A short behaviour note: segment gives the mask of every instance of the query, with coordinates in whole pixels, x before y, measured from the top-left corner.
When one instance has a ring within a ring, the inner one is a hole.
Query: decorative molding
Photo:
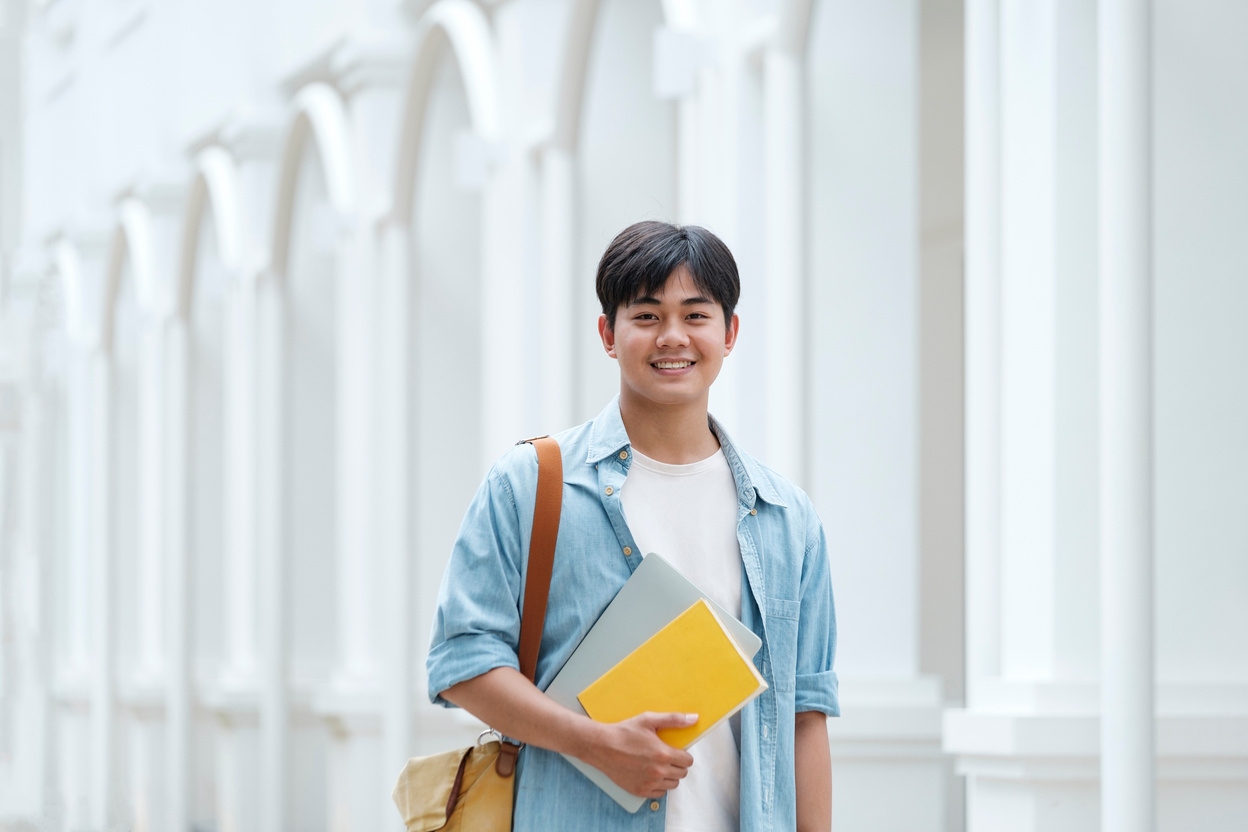
[[[364,89],[377,88],[399,88],[407,78],[408,47],[405,41],[389,37],[368,38],[354,38],[341,43],[331,57],[331,69],[337,86],[348,98]]]
[[[365,32],[357,34],[345,34],[335,38],[311,54],[282,77],[279,86],[285,97],[290,98],[309,85],[320,83],[328,85],[347,96],[368,86],[397,87],[404,82],[409,48],[406,39],[379,32]]]
[[[982,763],[991,767],[1002,763],[1017,765],[1030,760],[1053,766],[1056,761],[1093,760],[1087,768],[1088,776],[1097,777],[1100,769],[1094,762],[1100,751],[1100,719],[1098,715],[1025,715],[978,712],[956,708],[945,713],[943,727],[945,752],[957,756],[961,773],[975,773]],[[1248,780],[1248,715],[1200,715],[1171,716],[1161,715],[1156,718],[1158,760],[1175,762],[1201,760],[1225,769],[1228,775]]]

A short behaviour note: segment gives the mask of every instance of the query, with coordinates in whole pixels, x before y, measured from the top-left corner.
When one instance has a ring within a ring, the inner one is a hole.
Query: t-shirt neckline
[[[633,463],[651,472],[672,476],[687,476],[699,474],[716,468],[723,464],[727,464],[722,445],[711,455],[704,459],[690,463],[680,464],[667,463],[652,459],[632,448]]]

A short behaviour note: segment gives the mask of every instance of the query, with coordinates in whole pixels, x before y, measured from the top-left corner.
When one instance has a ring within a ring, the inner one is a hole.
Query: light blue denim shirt
[[[763,639],[754,661],[770,687],[741,712],[740,829],[779,830],[795,828],[794,712],[817,711],[839,716],[837,678],[833,670],[836,636],[834,608],[825,536],[808,497],[799,489],[734,446],[720,424],[711,420],[738,486],[738,536],[742,559],[742,621]],[[430,700],[448,707],[440,692],[499,666],[518,668],[517,646],[538,469],[534,448],[521,444],[507,453],[492,468],[468,508],[443,579],[427,663]],[[633,459],[616,398],[595,419],[556,436],[563,455],[563,502],[548,606],[535,684],[544,690],[642,559],[626,523],[619,497]],[[635,815],[625,811],[556,753],[528,745],[520,753],[514,819],[515,830],[560,831],[663,830],[666,800],[648,801]]]

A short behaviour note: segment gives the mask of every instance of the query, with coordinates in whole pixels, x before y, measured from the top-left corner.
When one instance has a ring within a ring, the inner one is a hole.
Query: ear
[[[734,348],[739,332],[739,316],[734,313],[726,329],[724,356],[728,356]]]
[[[607,318],[605,314],[599,316],[598,325],[599,334],[606,352],[611,358],[616,359],[617,357],[615,350],[615,337],[613,329],[608,325]]]

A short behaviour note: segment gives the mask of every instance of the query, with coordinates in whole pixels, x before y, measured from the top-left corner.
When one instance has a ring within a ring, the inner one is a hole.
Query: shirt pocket
[[[766,604],[766,630],[768,638],[768,649],[772,666],[772,680],[777,693],[791,693],[795,688],[797,635],[800,612],[800,602],[777,598],[768,598]]]

